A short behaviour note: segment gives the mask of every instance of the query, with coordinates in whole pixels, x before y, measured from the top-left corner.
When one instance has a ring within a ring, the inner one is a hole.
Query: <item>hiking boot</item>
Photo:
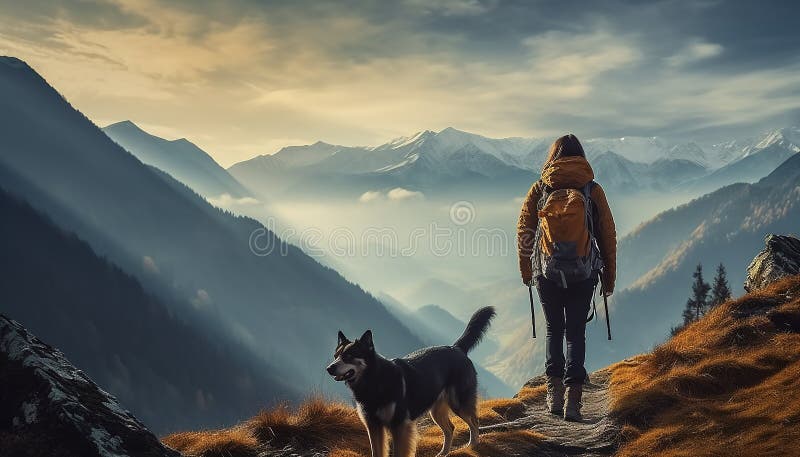
[[[547,391],[546,398],[547,409],[553,414],[559,415],[559,416],[563,414],[565,390],[562,378],[558,377],[548,377],[546,384]]]
[[[568,421],[581,421],[582,419],[581,411],[582,403],[581,404],[583,386],[581,383],[567,384],[566,391],[566,405],[564,409],[564,419]]]

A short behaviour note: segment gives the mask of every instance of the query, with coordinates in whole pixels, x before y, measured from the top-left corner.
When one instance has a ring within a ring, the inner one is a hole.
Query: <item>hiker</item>
[[[574,135],[568,134],[557,139],[551,146],[539,180],[531,187],[523,203],[518,222],[518,247],[520,271],[524,285],[536,287],[546,320],[546,352],[545,373],[547,377],[547,405],[551,413],[563,416],[565,420],[581,421],[581,401],[583,386],[587,376],[585,368],[585,328],[599,276],[602,284],[601,291],[607,297],[613,293],[616,273],[616,231],[614,221],[603,188],[593,181],[594,175],[581,144]],[[566,359],[563,342],[566,337]]]

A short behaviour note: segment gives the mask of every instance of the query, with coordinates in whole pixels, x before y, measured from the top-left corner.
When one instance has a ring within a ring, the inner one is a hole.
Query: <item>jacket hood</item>
[[[542,171],[541,178],[542,182],[554,189],[565,188],[579,188],[583,186],[594,179],[594,173],[588,161],[584,157],[574,156],[569,157],[563,157],[556,160],[545,165]]]

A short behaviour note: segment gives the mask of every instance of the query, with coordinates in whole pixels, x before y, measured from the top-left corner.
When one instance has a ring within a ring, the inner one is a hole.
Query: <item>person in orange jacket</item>
[[[582,386],[587,376],[585,368],[585,324],[599,275],[594,274],[588,279],[565,288],[541,275],[535,278],[531,258],[535,251],[536,233],[539,222],[539,203],[543,193],[561,189],[582,189],[595,178],[580,141],[572,133],[559,138],[552,144],[542,170],[541,177],[530,189],[521,208],[517,229],[519,265],[523,283],[527,285],[535,285],[543,308],[546,321],[546,352],[545,373],[547,377],[547,404],[552,413],[562,415],[568,420],[580,420]],[[609,297],[614,291],[616,272],[616,231],[613,218],[605,193],[599,184],[593,183],[590,187],[592,226],[604,267],[602,271],[603,293]],[[566,337],[566,358],[563,343]]]

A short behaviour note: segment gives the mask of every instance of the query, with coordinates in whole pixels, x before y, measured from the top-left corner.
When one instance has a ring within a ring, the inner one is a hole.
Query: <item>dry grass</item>
[[[245,423],[261,442],[268,442],[274,446],[281,447],[289,444],[304,448],[327,449],[343,446],[352,447],[354,451],[369,452],[367,433],[354,408],[341,403],[328,401],[320,397],[313,397],[300,405],[297,409],[293,410],[284,405],[262,412]]]
[[[611,379],[612,415],[625,425],[622,435],[624,441],[618,453],[620,457],[647,456],[712,456],[723,455],[748,456],[795,456],[800,437],[800,276],[795,276],[720,306],[698,322],[694,323],[651,353],[613,366]]]
[[[244,427],[239,426],[229,429],[215,431],[183,432],[167,436],[163,439],[164,443],[186,456],[221,457],[255,457],[258,445],[258,441],[251,431]]]
[[[295,409],[283,405],[262,412],[253,418],[233,428],[224,430],[177,433],[163,438],[163,442],[188,457],[253,457],[263,447],[281,448],[289,446],[297,450],[311,450],[327,452],[330,457],[352,457],[369,455],[369,444],[365,430],[353,407],[315,397],[308,400]],[[523,455],[534,451],[543,439],[542,435],[525,430],[481,434],[481,444],[475,449],[455,449],[466,444],[469,438],[468,426],[454,415],[454,451],[450,454],[455,457],[496,457],[512,455]],[[528,402],[543,397],[544,387],[530,387],[522,390],[515,398],[486,400],[479,403],[479,420],[482,425],[496,424],[518,418],[523,415]],[[442,437],[440,429],[428,419],[422,419],[419,425],[418,456],[434,456],[441,449]]]

